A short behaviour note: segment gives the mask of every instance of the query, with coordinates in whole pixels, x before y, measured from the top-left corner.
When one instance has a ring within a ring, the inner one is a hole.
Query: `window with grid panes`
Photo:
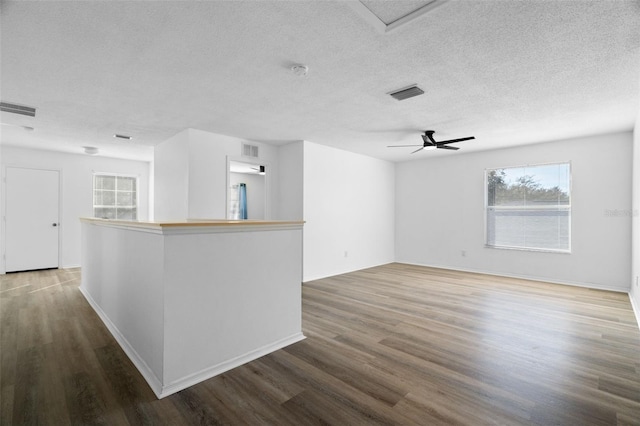
[[[133,176],[102,174],[95,173],[93,177],[93,202],[94,216],[99,218],[112,219],[120,219],[137,220],[137,177]]]

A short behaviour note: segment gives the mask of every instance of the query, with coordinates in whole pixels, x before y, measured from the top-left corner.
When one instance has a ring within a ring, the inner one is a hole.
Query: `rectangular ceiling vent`
[[[420,95],[425,93],[424,91],[415,85],[402,89],[389,93],[392,97],[399,101],[403,100]]]
[[[259,147],[254,145],[243,143],[242,146],[242,156],[249,157],[258,158],[259,154]]]
[[[12,113],[29,116],[31,117],[35,117],[36,108],[14,104],[4,102],[0,102],[0,111]]]

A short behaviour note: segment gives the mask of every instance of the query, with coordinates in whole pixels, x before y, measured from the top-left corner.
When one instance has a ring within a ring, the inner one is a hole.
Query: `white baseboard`
[[[302,283],[307,283],[313,281],[331,277],[350,273],[385,265],[392,263],[397,263],[394,261],[390,261],[388,262],[378,263],[370,265],[362,266],[356,268],[352,268],[346,269],[336,273],[328,274],[324,274],[308,276],[303,276]],[[400,263],[407,263],[405,262],[397,262]]]
[[[629,293],[629,297],[630,301],[636,320],[638,326],[640,329],[640,306],[637,305],[635,301],[634,297],[632,297],[631,293]]]
[[[155,374],[142,358],[138,354],[128,341],[111,321],[101,308],[84,289],[81,285],[80,287],[80,291],[97,314],[120,346],[142,375],[158,398],[161,398],[162,384]]]
[[[74,269],[80,269],[81,267],[81,265],[79,264],[71,264],[67,265],[63,265],[58,268],[65,270]]]
[[[268,354],[305,339],[306,338],[301,332],[251,351],[239,356],[202,370],[201,371],[177,380],[168,385],[162,387],[161,391],[155,394],[160,398],[163,398],[172,394],[178,392],[203,381],[211,378]]]
[[[592,283],[586,283],[574,281],[562,281],[539,277],[515,274],[493,272],[470,268],[463,268],[447,266],[425,264],[397,261],[393,263],[397,263],[441,269],[464,272],[476,273],[486,275],[519,279],[539,282],[574,286],[579,287],[625,293],[629,292],[626,290],[603,286]]]
[[[120,332],[116,326],[112,323],[101,308],[81,286],[80,291],[110,332],[114,338],[142,375],[158,398],[160,399],[185,389],[196,384],[280,349],[307,338],[301,332],[297,333],[218,364],[174,381],[170,384],[164,385],[161,381]]]

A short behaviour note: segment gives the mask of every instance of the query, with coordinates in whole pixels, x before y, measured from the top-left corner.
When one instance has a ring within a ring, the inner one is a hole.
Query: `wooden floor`
[[[640,334],[627,295],[617,293],[397,264],[393,264],[308,283],[303,286],[303,328],[307,339],[159,401],[78,291],[80,270],[56,270],[4,275],[0,282],[1,319],[0,425],[143,425],[269,424],[274,425],[372,425],[376,424],[463,425],[640,425]]]

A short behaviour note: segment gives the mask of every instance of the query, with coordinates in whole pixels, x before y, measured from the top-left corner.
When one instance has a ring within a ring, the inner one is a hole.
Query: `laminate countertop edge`
[[[91,224],[102,226],[128,229],[158,233],[193,233],[249,231],[257,231],[287,229],[301,229],[305,222],[299,221],[263,220],[235,220],[213,219],[189,219],[181,221],[157,221],[159,222],[105,219],[97,218],[81,217],[79,221]]]

